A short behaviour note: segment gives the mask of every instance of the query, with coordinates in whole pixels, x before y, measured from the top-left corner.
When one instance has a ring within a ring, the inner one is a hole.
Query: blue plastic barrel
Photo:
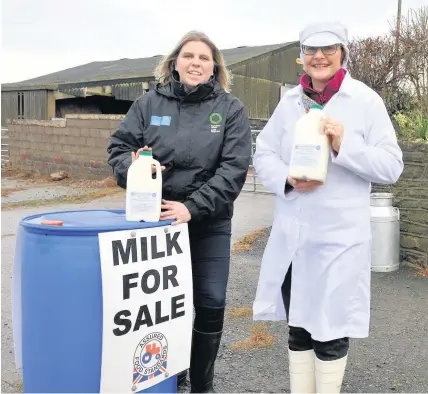
[[[126,222],[124,210],[91,210],[58,212],[29,216],[20,221],[18,230],[15,259],[15,264],[20,264],[21,270],[22,352],[23,386],[24,392],[59,393],[63,392],[86,393],[98,393],[100,388],[102,349],[102,326],[103,316],[102,289],[98,234],[104,232],[147,228],[169,225],[171,221],[154,223],[134,222]],[[173,376],[142,392],[153,393],[158,392],[177,393],[177,377]],[[41,225],[43,220],[59,220],[63,222],[62,226]]]

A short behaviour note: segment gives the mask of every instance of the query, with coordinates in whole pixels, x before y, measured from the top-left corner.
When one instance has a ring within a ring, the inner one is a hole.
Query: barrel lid
[[[131,222],[126,220],[125,210],[80,210],[78,211],[64,211],[44,213],[30,216],[24,218],[20,221],[20,225],[26,228],[45,233],[80,232],[94,232],[92,233],[126,230],[149,228],[166,226],[172,223],[173,220],[154,222]]]

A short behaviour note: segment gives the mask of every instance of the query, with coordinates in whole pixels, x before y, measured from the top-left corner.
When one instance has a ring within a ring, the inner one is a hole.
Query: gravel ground
[[[28,185],[28,183],[24,181],[16,179],[10,179],[2,177],[1,181],[1,185],[2,189],[5,188],[16,188],[24,185]]]
[[[1,360],[2,370],[2,376],[1,391],[4,393],[21,392],[21,373],[15,369],[12,334],[11,301],[11,283],[14,252],[18,222],[24,217],[40,213],[74,210],[101,209],[124,209],[125,201],[123,192],[94,200],[90,202],[64,202],[52,201],[53,205],[33,206],[22,206],[2,211],[2,229],[1,271],[2,279],[1,284],[2,330],[1,334],[2,348]],[[232,225],[232,242],[236,241],[243,236],[261,228],[268,226],[272,220],[273,196],[251,193],[241,193],[236,203],[234,219]],[[95,187],[108,187],[112,185],[107,182],[81,181],[72,181],[53,184],[42,180],[29,179],[29,180],[2,178],[3,184],[10,188],[16,188],[28,185],[27,201],[35,200],[35,194],[31,189],[42,184],[47,188],[67,187],[69,192],[73,188],[89,190]],[[258,215],[253,215],[254,211],[258,211]]]
[[[70,187],[59,184],[50,184],[37,187],[34,181],[30,181],[11,179],[4,178],[1,182],[2,190],[8,189],[8,192],[6,196],[2,196],[1,201],[2,205],[10,203],[17,203],[35,200],[54,200],[58,198],[76,196],[84,194],[88,192],[88,189]]]
[[[47,187],[34,188],[23,190],[15,191],[11,193],[7,196],[2,198],[2,205],[5,204],[19,202],[24,202],[32,200],[54,200],[61,197],[67,197],[81,195],[87,192],[82,190],[77,189],[73,189],[66,187],[56,186],[58,187],[45,188]]]
[[[414,271],[404,267],[393,273],[372,273],[372,308],[371,335],[368,339],[351,341],[349,361],[342,392],[428,392],[428,348],[426,344],[428,335],[428,278],[414,277]],[[254,324],[250,316],[237,318],[228,313],[223,340],[216,366],[216,392],[289,392],[289,383],[287,361],[287,328],[285,322],[267,322],[268,332],[277,338],[271,347],[262,349],[233,349],[234,344],[249,337]],[[2,392],[20,392],[20,377],[13,364],[13,347],[11,335],[10,291],[11,264],[15,240],[16,223],[19,218],[40,211],[52,211],[51,207],[45,207],[2,212]],[[233,308],[251,308],[254,299],[262,255],[267,239],[267,232],[255,242],[251,250],[233,253],[228,291],[228,312]],[[270,196],[243,194],[237,208],[234,233],[243,236],[252,227],[261,225],[260,221],[250,223],[254,216],[248,217],[248,212],[255,212],[251,208],[257,206],[256,211],[270,205]],[[122,207],[124,198],[115,196],[85,204],[54,207],[59,210]],[[188,382],[180,388],[180,392],[187,392],[189,388]],[[269,219],[270,211],[265,215]]]
[[[427,344],[428,330],[428,278],[415,277],[415,271],[405,267],[393,273],[372,273],[372,313],[370,338],[362,340],[351,340],[349,360],[342,388],[343,392],[353,393],[388,392],[406,392],[421,393],[428,392],[428,348]],[[287,328],[285,322],[267,322],[268,332],[278,338],[272,347],[264,349],[241,350],[231,349],[232,343],[249,337],[252,324],[251,317],[233,318],[229,316],[226,322],[223,342],[216,366],[216,392],[289,392],[289,379],[287,361]],[[255,294],[261,258],[267,239],[266,235],[256,241],[251,251],[235,253],[232,260],[230,282],[228,290],[228,307],[251,307]],[[180,388],[181,392],[189,391],[188,383]]]

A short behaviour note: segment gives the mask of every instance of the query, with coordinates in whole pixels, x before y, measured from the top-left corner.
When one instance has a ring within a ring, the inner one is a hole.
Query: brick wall
[[[107,154],[106,150],[110,136],[116,129],[123,115],[67,115],[66,119],[47,121],[25,120],[14,120],[8,126],[10,138],[10,161],[12,166],[25,170],[34,170],[47,174],[58,171],[66,171],[71,177],[91,179],[97,179],[104,178],[112,174],[111,168],[106,164]]]

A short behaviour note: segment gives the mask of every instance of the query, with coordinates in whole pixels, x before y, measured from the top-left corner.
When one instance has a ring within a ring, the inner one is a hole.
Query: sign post
[[[99,233],[99,241],[102,281],[103,319],[102,358],[100,392],[112,392],[135,393],[149,388],[180,372],[189,368],[193,314],[193,297],[191,259],[187,223],[175,226],[159,227]]]

